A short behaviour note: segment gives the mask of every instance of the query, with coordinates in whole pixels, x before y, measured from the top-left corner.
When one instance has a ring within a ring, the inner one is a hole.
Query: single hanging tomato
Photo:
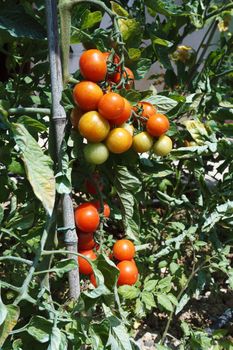
[[[125,239],[121,239],[121,240],[116,241],[113,247],[113,254],[116,259],[120,261],[126,260],[130,260],[134,258],[135,252],[135,247],[133,243],[129,240]]]
[[[138,278],[138,270],[135,263],[131,261],[124,260],[117,264],[117,268],[121,271],[120,272],[118,279],[118,283],[117,281],[118,286],[125,285],[132,285],[136,283]]]
[[[83,77],[88,80],[95,82],[98,82],[104,80],[107,73],[107,66],[106,59],[102,52],[96,49],[89,49],[91,50],[84,51],[81,56],[79,61],[80,71]]]
[[[83,203],[76,208],[75,213],[75,221],[76,225],[81,231],[86,232],[93,232],[98,228],[100,220],[98,211],[97,210],[93,204],[89,203]]]
[[[153,114],[155,115],[150,116],[146,124],[146,127],[149,134],[153,136],[158,137],[165,133],[166,133],[170,126],[168,118],[164,115],[159,113]]]

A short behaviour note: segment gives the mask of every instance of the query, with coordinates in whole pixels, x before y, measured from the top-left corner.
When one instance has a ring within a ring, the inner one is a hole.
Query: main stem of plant
[[[62,73],[58,30],[57,9],[57,0],[46,0],[47,25],[49,52],[51,79],[52,101],[52,112],[50,126],[50,133],[49,137],[51,144],[51,155],[58,169],[61,170],[61,157],[60,152],[65,130],[66,122],[66,113],[60,103],[63,89]],[[70,252],[69,257],[77,261],[77,256],[71,253],[77,253],[77,236],[76,234],[71,194],[66,194],[62,196],[61,206],[62,208],[63,222],[65,233],[65,243],[69,252]],[[69,290],[71,299],[76,299],[79,297],[80,291],[79,275],[78,268],[77,268],[69,272]]]

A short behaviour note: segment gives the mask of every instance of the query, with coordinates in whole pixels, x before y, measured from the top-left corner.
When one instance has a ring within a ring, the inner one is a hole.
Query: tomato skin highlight
[[[106,60],[102,52],[96,49],[89,49],[91,50],[84,51],[80,57],[79,63],[81,75],[86,79],[94,82],[98,82],[104,80],[107,73],[107,65]]]
[[[90,250],[94,248],[96,243],[95,244],[94,238],[94,234],[90,232],[91,233],[82,232],[78,232],[78,250]]]
[[[156,155],[161,156],[165,156],[169,154],[172,149],[173,146],[172,141],[169,137],[165,135],[161,135],[157,141],[155,143],[153,147],[153,150]]]
[[[131,147],[132,143],[132,136],[126,129],[120,128],[116,128],[112,130],[111,130],[106,140],[106,145],[111,152],[114,153],[119,154],[125,152]]]
[[[138,276],[138,270],[135,263],[131,261],[121,261],[121,262],[117,264],[117,268],[121,271],[120,272],[118,279],[118,283],[117,281],[118,286],[125,285],[133,285],[137,282]]]
[[[107,136],[109,132],[110,128],[110,126],[108,122],[105,118],[101,116],[101,114],[96,111],[90,111],[86,113],[80,118],[78,126],[80,134],[84,137],[90,142],[95,142],[97,143],[103,141]]]
[[[109,152],[107,147],[102,143],[89,143],[91,144],[86,144],[84,147],[84,156],[87,162],[91,163],[92,164],[98,165],[102,164],[107,160],[109,156]]]
[[[133,259],[135,255],[135,247],[133,243],[129,240],[125,239],[121,239],[121,240],[116,241],[113,247],[113,254],[116,259],[120,261],[126,260],[130,260],[129,261]]]
[[[147,132],[151,135],[157,137],[158,137],[167,132],[170,126],[168,118],[164,115],[159,113],[157,113],[151,116],[150,116],[146,124]]]
[[[124,109],[125,104],[124,100],[123,96],[122,98],[119,94],[112,92],[110,92],[106,94],[100,99],[98,106],[98,110],[101,115],[108,120],[112,120],[117,118],[120,116]]]
[[[119,126],[119,127],[124,129],[128,131],[132,137],[134,133],[134,126],[132,124],[124,123]]]
[[[130,103],[129,103],[127,99],[123,98],[124,100],[124,108],[122,112],[118,117],[114,119],[109,121],[110,123],[110,125],[116,125],[118,126],[122,124],[127,121],[130,117],[132,112],[132,107]]]
[[[102,90],[96,83],[89,81],[83,81],[77,84],[76,84],[73,90],[73,97],[76,104],[84,111],[89,111],[96,110],[98,106],[98,104],[100,100],[103,95],[103,91]]]
[[[103,213],[106,218],[109,218],[110,214],[110,208],[108,204],[106,203],[104,203],[104,208]],[[101,206],[100,205],[100,201],[94,201],[91,203],[95,206],[99,213],[99,211]]]
[[[133,137],[133,147],[136,152],[141,153],[147,152],[152,148],[153,144],[153,137],[147,132],[141,132]]]
[[[98,211],[97,210],[91,203],[83,203],[76,208],[75,213],[75,221],[76,225],[81,231],[86,232],[94,232],[98,228],[100,220]]]
[[[90,264],[87,260],[80,256],[78,256],[79,272],[86,275],[91,275],[89,274],[93,273],[93,270]],[[97,257],[93,250],[85,250],[78,252],[91,260],[95,260]]]

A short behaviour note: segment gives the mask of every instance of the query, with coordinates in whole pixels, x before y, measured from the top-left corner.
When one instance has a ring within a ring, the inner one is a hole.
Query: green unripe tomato
[[[133,137],[133,147],[135,151],[139,153],[143,153],[148,151],[152,148],[153,144],[153,138],[149,133],[144,131],[138,134]]]
[[[103,163],[108,159],[109,153],[108,148],[102,143],[91,143],[84,146],[84,156],[87,162],[90,162],[88,163],[99,165]]]
[[[165,135],[161,135],[157,141],[155,143],[153,147],[153,149],[154,153],[158,156],[165,156],[169,154],[172,149],[173,146],[172,141],[169,137]]]

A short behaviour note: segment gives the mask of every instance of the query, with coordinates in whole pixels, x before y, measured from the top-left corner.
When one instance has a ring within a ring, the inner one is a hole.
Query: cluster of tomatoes
[[[141,153],[147,152],[151,150],[160,157],[166,155],[172,150],[172,142],[170,138],[164,134],[169,130],[169,120],[165,115],[158,113],[155,107],[151,103],[140,101],[133,107],[127,99],[123,97],[118,93],[123,84],[126,89],[132,88],[134,81],[134,77],[132,71],[126,67],[122,73],[120,59],[116,54],[112,56],[109,52],[103,53],[96,49],[91,49],[86,51],[81,55],[79,63],[81,75],[86,79],[75,85],[73,92],[73,97],[77,106],[73,110],[71,116],[72,124],[87,141],[84,147],[84,156],[87,162],[98,165],[104,163],[108,158],[110,153],[119,154],[124,153],[132,147],[136,152]],[[114,67],[114,71],[108,71],[109,64]]]
[[[98,228],[100,221],[99,211],[100,209],[100,201],[94,201],[81,204],[75,209],[75,222],[78,229],[78,245],[80,254],[91,260],[95,260],[97,256],[93,249],[98,250],[98,245],[94,239],[94,233]],[[135,251],[135,247],[133,243],[127,239],[117,240],[114,245],[113,250],[113,256],[118,262],[117,266],[120,272],[118,280],[118,286],[126,284],[131,285],[135,284],[138,278],[138,270],[134,261]],[[78,258],[79,269],[80,273],[91,276],[89,277],[91,282],[96,288],[97,284],[91,264],[84,257],[80,256]],[[110,209],[108,204],[104,203],[103,215],[107,218],[110,216]]]

